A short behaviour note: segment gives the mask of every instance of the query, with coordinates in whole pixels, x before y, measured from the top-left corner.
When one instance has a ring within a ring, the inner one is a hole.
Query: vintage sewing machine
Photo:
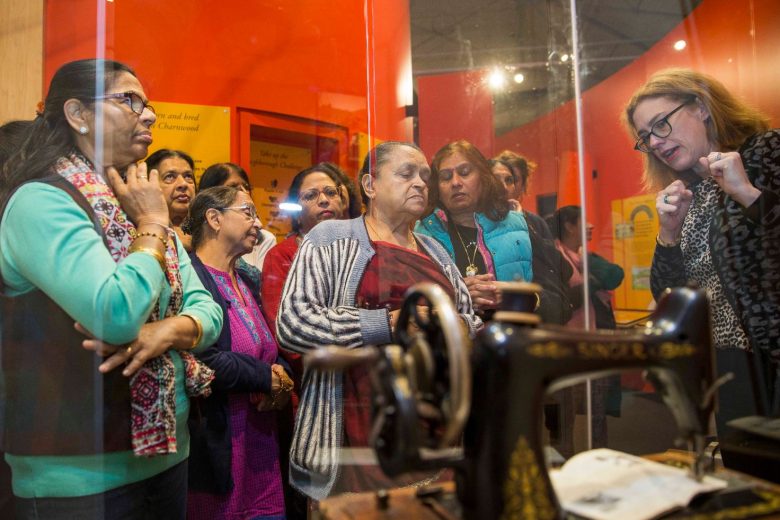
[[[479,333],[472,351],[453,306],[440,288],[425,283],[410,289],[398,322],[398,345],[349,351],[334,347],[315,352],[305,360],[310,368],[344,368],[359,363],[371,362],[374,399],[372,442],[381,468],[391,477],[408,471],[450,467],[455,469],[460,512],[466,518],[559,518],[564,515],[548,476],[542,441],[542,406],[546,394],[571,383],[627,369],[643,369],[675,417],[680,437],[694,454],[691,475],[700,479],[705,471],[704,449],[716,388],[710,334],[710,312],[704,292],[687,288],[671,290],[662,298],[645,329],[587,332],[538,326],[538,317],[532,313],[539,287],[525,282],[503,286],[504,302],[492,321]],[[423,334],[407,334],[406,327],[413,317]],[[431,311],[426,317],[419,314],[420,299],[428,301]]]

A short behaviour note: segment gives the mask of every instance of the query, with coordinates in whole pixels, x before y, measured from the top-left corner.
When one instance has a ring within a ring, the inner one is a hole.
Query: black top
[[[462,275],[466,277],[466,267],[473,263],[478,269],[477,274],[483,274],[488,273],[485,261],[478,248],[478,232],[477,228],[463,226],[456,224],[450,219],[448,223],[448,231],[453,245],[453,249],[455,256],[455,263]]]

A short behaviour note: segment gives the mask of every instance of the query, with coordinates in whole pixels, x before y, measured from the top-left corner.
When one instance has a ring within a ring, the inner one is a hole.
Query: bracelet
[[[163,246],[167,249],[168,243],[167,239],[160,235],[156,233],[152,232],[148,232],[144,231],[146,232],[137,232],[136,234],[136,238],[145,237],[145,236],[149,237],[153,237],[158,239],[162,242]]]
[[[669,248],[678,246],[681,242],[681,238],[679,237],[673,242],[667,242],[663,241],[660,237],[659,233],[656,238],[656,240],[657,244],[663,247]]]
[[[178,315],[180,316],[186,317],[190,319],[195,323],[197,331],[196,336],[193,342],[189,348],[191,350],[195,348],[200,342],[202,338],[203,334],[203,328],[200,319],[190,314],[186,313],[182,313]]]
[[[155,249],[150,247],[140,246],[135,247],[131,246],[129,250],[130,254],[137,253],[144,253],[153,256],[158,262],[163,272],[167,270],[165,258],[162,253]]]
[[[271,371],[279,377],[280,381],[280,390],[276,393],[286,392],[284,393],[291,391],[293,388],[293,382],[282,367],[278,365],[272,365]]]

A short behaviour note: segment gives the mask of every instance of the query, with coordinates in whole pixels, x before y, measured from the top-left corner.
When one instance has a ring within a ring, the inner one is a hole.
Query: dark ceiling
[[[415,76],[486,68],[497,69],[505,73],[507,80],[505,87],[494,91],[495,125],[498,134],[534,119],[573,98],[574,88],[570,56],[572,52],[572,33],[569,0],[410,0],[413,71]],[[581,66],[581,86],[583,90],[601,81],[635,59],[682,21],[702,0],[576,0]],[[525,79],[519,84],[512,80],[516,73],[522,73]]]

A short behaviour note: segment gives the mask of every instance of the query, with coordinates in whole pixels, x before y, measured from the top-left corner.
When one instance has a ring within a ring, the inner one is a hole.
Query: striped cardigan
[[[386,344],[392,342],[387,309],[363,309],[355,306],[356,293],[368,263],[375,253],[370,243],[363,216],[355,219],[322,222],[307,234],[294,260],[285,284],[277,319],[278,342],[282,348],[301,354],[321,346],[336,345],[352,348],[374,344]],[[311,372],[304,373],[303,387],[290,454],[290,477],[292,485],[317,501],[327,497],[338,476],[340,447],[342,442],[342,377],[340,372]],[[419,243],[452,283],[456,294],[456,307],[473,335],[482,322],[473,313],[470,295],[461,276],[445,250],[431,237],[415,234]]]

